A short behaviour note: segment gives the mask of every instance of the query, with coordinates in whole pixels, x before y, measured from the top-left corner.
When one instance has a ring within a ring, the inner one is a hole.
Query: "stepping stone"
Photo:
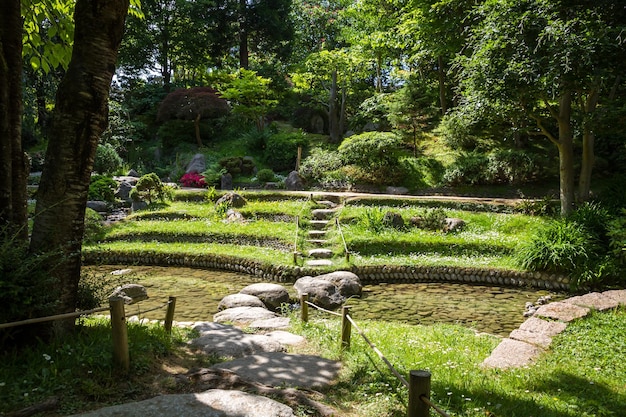
[[[174,416],[197,417],[218,417],[222,416],[256,417],[260,416],[271,417],[292,417],[296,416],[291,408],[272,399],[235,390],[224,390],[217,389],[193,394],[162,395],[147,400],[112,406],[82,414],[77,414],[72,417],[165,417]]]
[[[289,332],[280,330],[277,330],[266,334],[266,336],[271,338],[275,340],[284,345],[294,346],[302,344],[306,342],[305,338],[299,335],[294,334]]]
[[[563,302],[554,302],[541,306],[534,315],[569,322],[578,318],[582,318],[589,314],[590,309]]]
[[[309,236],[314,238],[323,237],[325,236],[327,232],[326,231],[314,230],[310,230],[308,233]]]
[[[315,209],[311,211],[314,220],[327,220],[332,217],[333,217],[336,211],[337,210],[331,209]]]
[[[309,257],[318,258],[318,259],[323,258],[331,258],[333,254],[333,251],[329,249],[319,248],[317,249],[313,249],[308,252]]]
[[[309,239],[305,241],[307,242],[314,245],[322,246],[327,244],[328,242],[328,240],[320,239]]]
[[[622,290],[611,290],[601,293],[609,297],[616,300],[622,305],[626,305],[626,289]]]
[[[520,330],[542,334],[549,336],[554,336],[564,331],[567,326],[566,323],[550,321],[543,320],[535,317],[531,317],[521,324],[519,328]]]
[[[592,292],[581,296],[572,297],[563,301],[563,302],[579,306],[586,307],[590,308],[595,310],[602,311],[614,308],[618,306],[619,302],[613,298],[609,296],[596,292]]]
[[[315,267],[332,266],[332,261],[328,260],[319,259],[317,260],[310,260],[306,262],[306,265],[311,267]]]
[[[541,333],[537,333],[519,329],[515,329],[510,333],[509,338],[512,339],[541,347],[541,348],[546,349],[551,345],[552,339],[551,337],[545,334]]]
[[[324,229],[329,223],[329,221],[327,220],[311,220],[310,223],[313,229],[318,230]]]
[[[483,366],[489,368],[498,368],[500,369],[526,366],[539,355],[544,352],[544,350],[536,346],[523,342],[507,338],[506,338],[495,348],[491,355],[483,361]]]
[[[211,354],[222,357],[242,357],[248,355],[266,352],[284,351],[285,347],[277,340],[265,335],[255,334],[248,334],[235,327],[212,322],[197,323],[193,328],[199,332],[199,337],[192,340],[189,344],[192,348],[198,349],[211,356]]]
[[[320,200],[315,202],[319,203],[317,204],[323,205],[330,208],[334,208],[338,205],[337,204],[331,201],[327,200]]]
[[[228,362],[219,363],[210,368],[225,369],[235,373],[243,378],[274,387],[288,387],[308,389],[317,389],[329,386],[337,376],[341,366],[340,362],[330,360],[317,356],[273,352],[269,353],[262,353],[245,357]],[[256,414],[260,416],[265,414]]]

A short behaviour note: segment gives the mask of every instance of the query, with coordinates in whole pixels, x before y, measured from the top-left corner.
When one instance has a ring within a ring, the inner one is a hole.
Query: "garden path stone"
[[[489,368],[514,368],[528,365],[532,360],[541,354],[544,350],[528,343],[516,340],[505,338],[494,350],[490,356],[483,361],[483,366]]]
[[[225,323],[229,322],[241,324],[247,324],[257,320],[275,318],[279,316],[275,313],[263,307],[235,307],[223,310],[215,314],[213,318],[215,322],[221,323]]]
[[[218,305],[218,311],[227,310],[225,309],[240,307],[256,307],[265,308],[264,303],[257,297],[252,295],[239,293],[237,294],[231,294],[226,296],[222,299]]]
[[[77,414],[70,417],[198,417],[295,417],[293,410],[287,406],[271,399],[238,391],[234,391],[214,389],[194,394],[166,395],[142,401],[108,407],[82,414]]]
[[[544,334],[548,336],[554,336],[564,331],[567,326],[566,323],[551,321],[542,320],[541,318],[531,317],[520,325],[519,329],[522,330],[537,333]]]
[[[329,386],[337,376],[341,366],[340,362],[327,359],[316,356],[284,353],[278,352],[267,352],[236,359],[232,361],[216,364],[212,368],[229,370],[246,379],[273,387],[289,387],[307,389],[317,389]]]
[[[509,338],[512,339],[530,344],[535,345],[543,349],[547,349],[550,345],[552,341],[551,337],[543,333],[538,333],[519,329],[515,329],[510,333]]]
[[[329,249],[323,248],[315,248],[317,249],[313,249],[309,250],[308,255],[310,257],[319,259],[322,258],[331,258],[333,254],[333,251]]]
[[[288,328],[290,324],[290,319],[286,317],[277,317],[273,318],[256,320],[250,323],[248,327],[255,329],[263,330],[267,330],[284,329]]]
[[[289,295],[287,290],[281,285],[273,283],[255,283],[245,287],[239,292],[242,294],[252,295],[257,297],[265,304],[268,309],[275,310],[281,307],[282,303],[289,303]]]
[[[237,358],[262,352],[273,352],[284,351],[285,347],[278,340],[267,335],[255,334],[247,334],[235,327],[212,322],[197,323],[193,328],[199,332],[200,336],[189,343],[192,348],[196,348],[209,355],[215,355],[221,357],[230,357]]]
[[[564,302],[579,306],[586,307],[590,308],[595,310],[602,311],[614,308],[618,306],[619,302],[615,299],[601,293],[595,292],[584,294],[584,295],[572,297],[564,301]]]
[[[569,322],[575,319],[584,317],[589,314],[590,308],[577,306],[566,302],[553,302],[540,307],[535,314],[538,316]]]
[[[624,305],[626,305],[626,289],[622,289],[624,290],[611,290],[603,292],[603,294],[611,298],[616,300],[619,304]]]

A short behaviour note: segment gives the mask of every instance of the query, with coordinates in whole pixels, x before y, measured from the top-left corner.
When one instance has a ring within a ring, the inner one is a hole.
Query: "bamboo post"
[[[408,417],[428,417],[430,406],[422,400],[422,396],[430,400],[431,373],[429,371],[421,370],[410,370],[409,388],[408,409]]]
[[[308,322],[308,307],[309,307],[307,303],[309,299],[309,295],[308,293],[304,293],[300,295],[301,311],[301,320],[304,322]]]
[[[128,372],[130,368],[128,341],[126,321],[124,306],[124,301],[121,299],[109,299],[112,331],[113,353],[113,358],[114,364],[125,372]]]
[[[302,154],[302,147],[300,146],[298,146],[297,153],[297,157],[295,170],[299,172],[301,162]]]
[[[164,328],[168,334],[171,334],[171,331],[173,322],[176,303],[176,297],[170,295],[169,299],[169,303],[167,307],[166,315],[164,324]]]
[[[347,316],[349,315],[350,306],[343,306],[342,309],[341,335],[341,350],[347,350],[350,348],[351,330],[352,325],[350,321]]]

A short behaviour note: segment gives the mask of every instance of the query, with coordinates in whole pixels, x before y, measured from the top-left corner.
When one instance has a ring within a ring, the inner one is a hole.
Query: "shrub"
[[[113,146],[108,143],[103,144],[99,144],[96,151],[94,162],[93,170],[101,174],[113,174],[122,168],[123,162]]]
[[[529,182],[541,178],[543,173],[541,166],[533,155],[527,152],[510,149],[505,149],[491,153],[488,157],[487,182],[491,184],[517,184]]]
[[[270,169],[261,169],[263,170],[259,170],[256,176],[258,181],[261,182],[271,182],[275,180],[276,178],[275,173]]]
[[[454,111],[450,112],[443,117],[437,130],[437,134],[443,138],[446,145],[453,149],[468,151],[473,151],[478,145],[478,139],[476,135],[476,129],[477,121],[470,113],[465,111],[461,108]]]
[[[306,147],[308,143],[307,138],[303,132],[282,132],[272,135],[267,144],[264,154],[264,159],[267,165],[276,172],[285,171],[289,171],[295,169],[298,147]]]
[[[338,151],[342,160],[346,164],[351,164],[366,169],[379,169],[385,167],[392,167],[397,165],[402,143],[401,139],[395,134],[388,132],[367,132],[357,135],[351,136],[345,139],[339,147]]]
[[[208,186],[215,186],[220,185],[221,177],[228,172],[224,169],[219,167],[219,166],[215,164],[210,166],[201,174],[204,178],[205,182]]]
[[[359,215],[358,219],[357,224],[366,229],[374,232],[379,233],[383,231],[386,227],[384,219],[385,217],[385,213],[383,209],[379,207],[372,207],[365,210]]]
[[[437,231],[442,230],[445,224],[446,215],[445,211],[441,208],[435,208],[426,210],[421,217],[419,226],[424,229],[429,230]]]
[[[115,192],[119,184],[116,181],[109,177],[101,175],[96,175],[91,177],[91,181],[89,186],[88,195],[88,200],[96,200],[110,202],[110,203],[115,201]]]
[[[155,173],[150,173],[141,177],[138,181],[135,188],[137,196],[141,199],[146,201],[150,204],[157,202],[163,203],[168,200],[171,200],[171,191],[161,181]]]
[[[185,173],[179,180],[179,182],[182,186],[187,187],[202,188],[206,188],[206,183],[204,177],[200,174],[194,172],[190,173]]]
[[[454,186],[463,184],[476,185],[485,183],[485,171],[488,164],[488,157],[483,154],[473,152],[461,155],[456,161],[447,168],[443,176],[443,183]]]
[[[308,181],[313,181],[323,183],[327,181],[329,173],[337,170],[342,167],[343,164],[340,156],[338,152],[315,147],[310,155],[303,160],[300,167],[300,174]]]
[[[102,218],[94,209],[87,208],[85,212],[85,217],[84,221],[85,225],[84,236],[84,242],[89,243],[95,243],[101,240],[105,237],[106,232],[104,226],[102,222]]]

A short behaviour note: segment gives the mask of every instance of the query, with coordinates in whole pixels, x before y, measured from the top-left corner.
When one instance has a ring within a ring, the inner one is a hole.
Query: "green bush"
[[[261,169],[263,170],[259,170],[256,176],[258,181],[261,182],[273,182],[276,178],[275,173],[270,169]]]
[[[85,221],[84,240],[85,243],[95,243],[99,241],[104,237],[106,233],[105,228],[102,221],[102,217],[93,209],[87,208],[85,212],[85,216],[84,223]]]
[[[195,146],[197,142],[195,134],[194,120],[180,120],[174,119],[163,123],[159,128],[157,132],[157,136],[161,141],[162,147],[165,152],[170,152],[176,149],[187,146]],[[217,136],[220,127],[218,120],[202,120],[199,125],[200,131],[200,136],[203,140]]]
[[[397,166],[402,145],[402,141],[396,134],[388,132],[367,132],[358,135],[354,135],[346,138],[338,148],[339,155],[344,163],[354,165],[364,169],[375,170],[382,168]]]
[[[312,150],[311,154],[302,161],[300,168],[300,173],[304,179],[310,182],[317,182],[321,184],[332,182],[334,178],[329,178],[330,173],[334,172],[343,166],[341,158],[337,151],[327,150],[320,148],[316,148]]]
[[[486,181],[490,184],[518,184],[525,183],[537,180],[543,177],[543,173],[542,164],[537,162],[535,156],[527,152],[511,149],[499,150],[489,154],[487,170],[488,175]]]
[[[218,164],[214,164],[209,166],[202,174],[204,178],[205,182],[209,187],[216,186],[220,185],[221,181],[221,177],[227,173],[226,169],[220,168]]]
[[[470,112],[464,111],[462,107],[450,112],[443,117],[437,129],[437,134],[441,136],[448,147],[458,150],[469,151],[473,151],[478,145],[479,141],[476,135],[476,130],[477,120],[472,116]]]
[[[308,141],[306,135],[301,132],[282,132],[272,135],[269,139],[264,154],[265,163],[276,172],[295,170],[296,161],[298,152],[298,147],[306,148]]]
[[[110,202],[110,203],[115,201],[115,192],[119,184],[116,181],[109,177],[101,175],[95,175],[91,177],[91,181],[89,187],[88,196],[88,200],[96,200]]]
[[[445,211],[441,208],[435,208],[433,209],[427,209],[420,217],[419,227],[427,230],[438,231],[442,230],[445,224],[446,215]]]
[[[443,176],[442,182],[453,186],[465,184],[474,185],[485,184],[486,168],[488,165],[488,157],[482,153],[470,152],[462,155],[452,164],[447,168]]]
[[[382,232],[386,227],[384,219],[385,217],[385,212],[382,208],[378,207],[370,207],[363,211],[359,216],[357,222],[358,225],[368,230],[378,233]]]
[[[149,205],[155,202],[164,203],[168,200],[172,200],[172,191],[166,187],[155,173],[149,173],[139,178],[133,193],[142,200],[147,201]]]
[[[255,166],[253,160],[249,158],[235,157],[224,157],[219,160],[218,164],[229,173],[233,176],[242,175],[248,176],[252,174],[254,170]]]
[[[98,173],[103,174],[113,174],[121,169],[123,165],[123,161],[111,144],[107,143],[103,144],[99,144],[96,151],[94,162],[93,170]]]

